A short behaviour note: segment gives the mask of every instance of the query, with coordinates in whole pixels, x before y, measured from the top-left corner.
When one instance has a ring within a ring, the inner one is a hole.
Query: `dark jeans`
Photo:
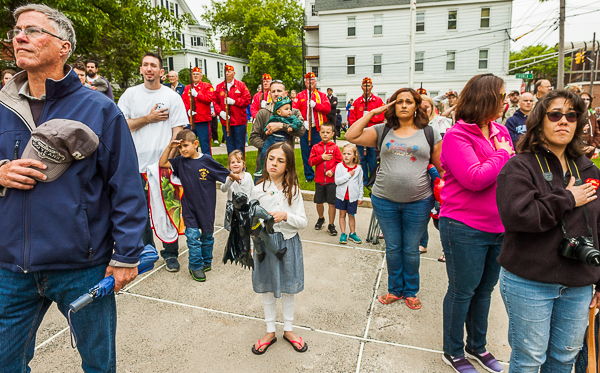
[[[154,240],[153,233],[151,226],[150,212],[149,207],[148,192],[146,189],[146,182],[141,175],[144,192],[143,190],[146,199],[148,211],[148,217],[147,222],[142,235],[142,239],[144,246],[149,244],[156,248]],[[178,238],[175,242],[171,243],[163,243],[163,249],[160,253],[165,260],[169,258],[178,258]]]
[[[374,147],[366,147],[366,156],[365,153],[365,147],[357,145],[357,150],[359,154],[361,165],[363,172],[363,183],[366,185],[372,172],[374,172],[376,165],[377,161]]]
[[[237,149],[241,151],[245,154],[246,135],[247,131],[247,125],[238,125],[234,126],[230,125],[230,136],[226,136],[226,126],[222,125],[223,132],[226,137],[227,152],[230,153]]]
[[[313,168],[309,164],[309,159],[312,148],[317,143],[321,142],[321,138],[318,131],[313,127],[311,130],[311,143],[309,147],[308,140],[308,131],[305,131],[305,134],[300,138],[301,152],[303,162],[303,166],[305,178],[308,181],[314,180],[315,174]]]
[[[191,131],[193,131],[198,138],[201,150],[202,153],[211,155],[211,143],[210,134],[211,130],[210,126],[210,122],[207,121],[195,123],[195,129]]]
[[[454,357],[464,355],[464,335],[465,323],[467,334],[466,345],[471,351],[482,352],[486,350],[486,340],[491,294],[499,278],[500,266],[497,260],[503,242],[504,234],[484,232],[470,227],[463,223],[453,219],[441,217],[439,221],[440,234],[444,253],[446,258],[446,266],[449,284],[443,305],[443,348],[444,352]]]
[[[434,197],[431,196],[422,200],[408,203],[398,203],[372,195],[371,200],[374,212],[384,236],[386,245],[386,258],[388,269],[388,292],[396,296],[415,297],[419,290],[420,280],[419,274],[420,258],[418,245],[421,237],[429,221],[429,212],[433,206]]]
[[[428,246],[429,235],[428,234],[428,228],[426,228],[425,231],[422,236],[420,240],[419,245],[424,247],[425,248],[429,247]]]
[[[89,268],[69,270],[58,270],[24,273],[17,273],[0,268],[0,372],[30,372],[29,363],[33,358],[37,331],[45,314],[53,302],[57,303],[58,309],[66,318],[70,303],[82,295],[104,278],[107,264]],[[116,322],[116,310],[114,293],[94,301],[75,314],[71,314],[71,321],[77,337],[77,348],[82,360],[83,372],[105,373],[116,372],[116,353],[115,344]]]

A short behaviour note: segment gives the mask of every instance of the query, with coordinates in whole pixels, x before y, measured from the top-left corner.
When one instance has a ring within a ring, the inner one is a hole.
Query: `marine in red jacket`
[[[348,119],[349,125],[351,125],[366,114],[375,109],[384,105],[383,100],[379,97],[372,93],[371,93],[373,86],[370,78],[364,78],[361,87],[363,91],[363,95],[355,99],[350,109]],[[385,120],[384,113],[373,116],[373,117],[366,127],[370,127],[376,124],[382,123]]]
[[[211,103],[217,100],[216,99],[213,86],[210,83],[202,82],[202,75],[201,68],[195,67],[192,70],[192,85],[188,85],[186,86],[182,95],[188,116],[190,116],[191,103],[190,96],[190,87],[193,86],[193,91],[191,95],[194,99],[195,107],[194,123],[205,122],[209,122],[212,120],[211,109]]]
[[[293,107],[299,109],[305,121],[308,121],[308,112],[312,113],[312,125],[318,132],[320,129],[320,124],[327,122],[326,115],[330,112],[331,106],[326,94],[317,90],[316,87],[316,80],[313,73],[308,73],[307,77],[311,74],[313,75],[305,81],[310,81],[310,87],[311,89],[310,102],[308,98],[308,92],[306,89],[297,94],[296,98],[296,102],[294,102]],[[309,82],[305,84],[308,86]]]
[[[234,150],[241,150],[244,154],[245,148],[247,125],[247,116],[246,111],[251,99],[250,93],[244,83],[235,79],[235,71],[233,65],[225,65],[225,74],[227,85],[227,89],[224,82],[219,83],[215,88],[216,100],[214,103],[215,112],[219,114],[220,119],[223,126],[223,132],[226,133],[225,129],[226,121],[226,104],[229,104],[229,115],[230,135],[226,137],[227,152],[230,153]]]
[[[250,109],[252,117],[255,118],[259,110],[266,107],[266,103],[271,103],[270,89],[270,85],[273,80],[269,74],[265,73],[262,78],[262,89],[254,95]],[[261,99],[261,94],[263,96]]]
[[[315,167],[315,183],[324,184],[334,183],[335,181],[334,175],[336,166],[343,160],[339,147],[331,140],[326,143],[320,142],[313,146],[311,152],[309,159],[309,165]],[[323,154],[332,154],[333,158],[330,160],[323,160]],[[326,176],[327,171],[332,171],[331,176]]]

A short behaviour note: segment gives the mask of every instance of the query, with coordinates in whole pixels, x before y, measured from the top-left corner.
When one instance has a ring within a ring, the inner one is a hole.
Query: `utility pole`
[[[590,94],[592,102],[594,97],[593,93],[594,89],[594,85],[596,65],[596,34],[594,31],[593,38],[592,51],[591,55],[593,60],[591,65],[590,86]]]
[[[559,30],[559,45],[558,66],[557,89],[564,89],[564,38],[565,16],[565,0],[560,0]]]
[[[416,25],[416,0],[411,0],[410,9],[410,22],[409,45],[409,73],[408,84],[409,88],[413,88],[414,82],[415,55],[415,47]]]

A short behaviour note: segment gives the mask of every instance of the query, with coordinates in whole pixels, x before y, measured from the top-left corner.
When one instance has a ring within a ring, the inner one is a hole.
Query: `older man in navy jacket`
[[[76,39],[72,24],[61,12],[44,5],[29,4],[15,9],[16,26],[7,33],[13,44],[17,65],[24,70],[13,77],[0,93],[0,226],[0,336],[0,372],[25,372],[34,352],[35,335],[45,313],[54,301],[65,316],[69,304],[106,276],[114,275],[116,292],[135,278],[142,245],[141,237],[146,221],[145,202],[137,170],[137,159],[129,128],[121,112],[111,100],[83,86],[76,74],[66,62],[75,47]],[[51,182],[43,182],[46,176],[38,170],[46,167],[40,160],[20,159],[33,131],[38,126],[52,119],[64,119],[84,123],[99,139],[97,149],[84,159],[73,161],[63,174]],[[116,316],[115,298],[113,293],[94,302],[71,317],[72,325],[78,337],[78,347],[84,372],[116,372],[115,344]]]

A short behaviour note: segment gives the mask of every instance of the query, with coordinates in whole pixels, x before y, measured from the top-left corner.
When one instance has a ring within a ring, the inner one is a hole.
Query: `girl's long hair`
[[[286,141],[281,141],[269,147],[265,156],[265,163],[263,166],[263,171],[262,176],[259,182],[263,182],[263,191],[266,191],[266,182],[271,180],[270,176],[267,169],[266,164],[270,152],[277,149],[281,149],[284,153],[286,159],[286,163],[282,185],[284,195],[287,197],[288,203],[291,206],[294,196],[300,192],[299,182],[296,171],[295,158],[294,150],[292,148]]]

